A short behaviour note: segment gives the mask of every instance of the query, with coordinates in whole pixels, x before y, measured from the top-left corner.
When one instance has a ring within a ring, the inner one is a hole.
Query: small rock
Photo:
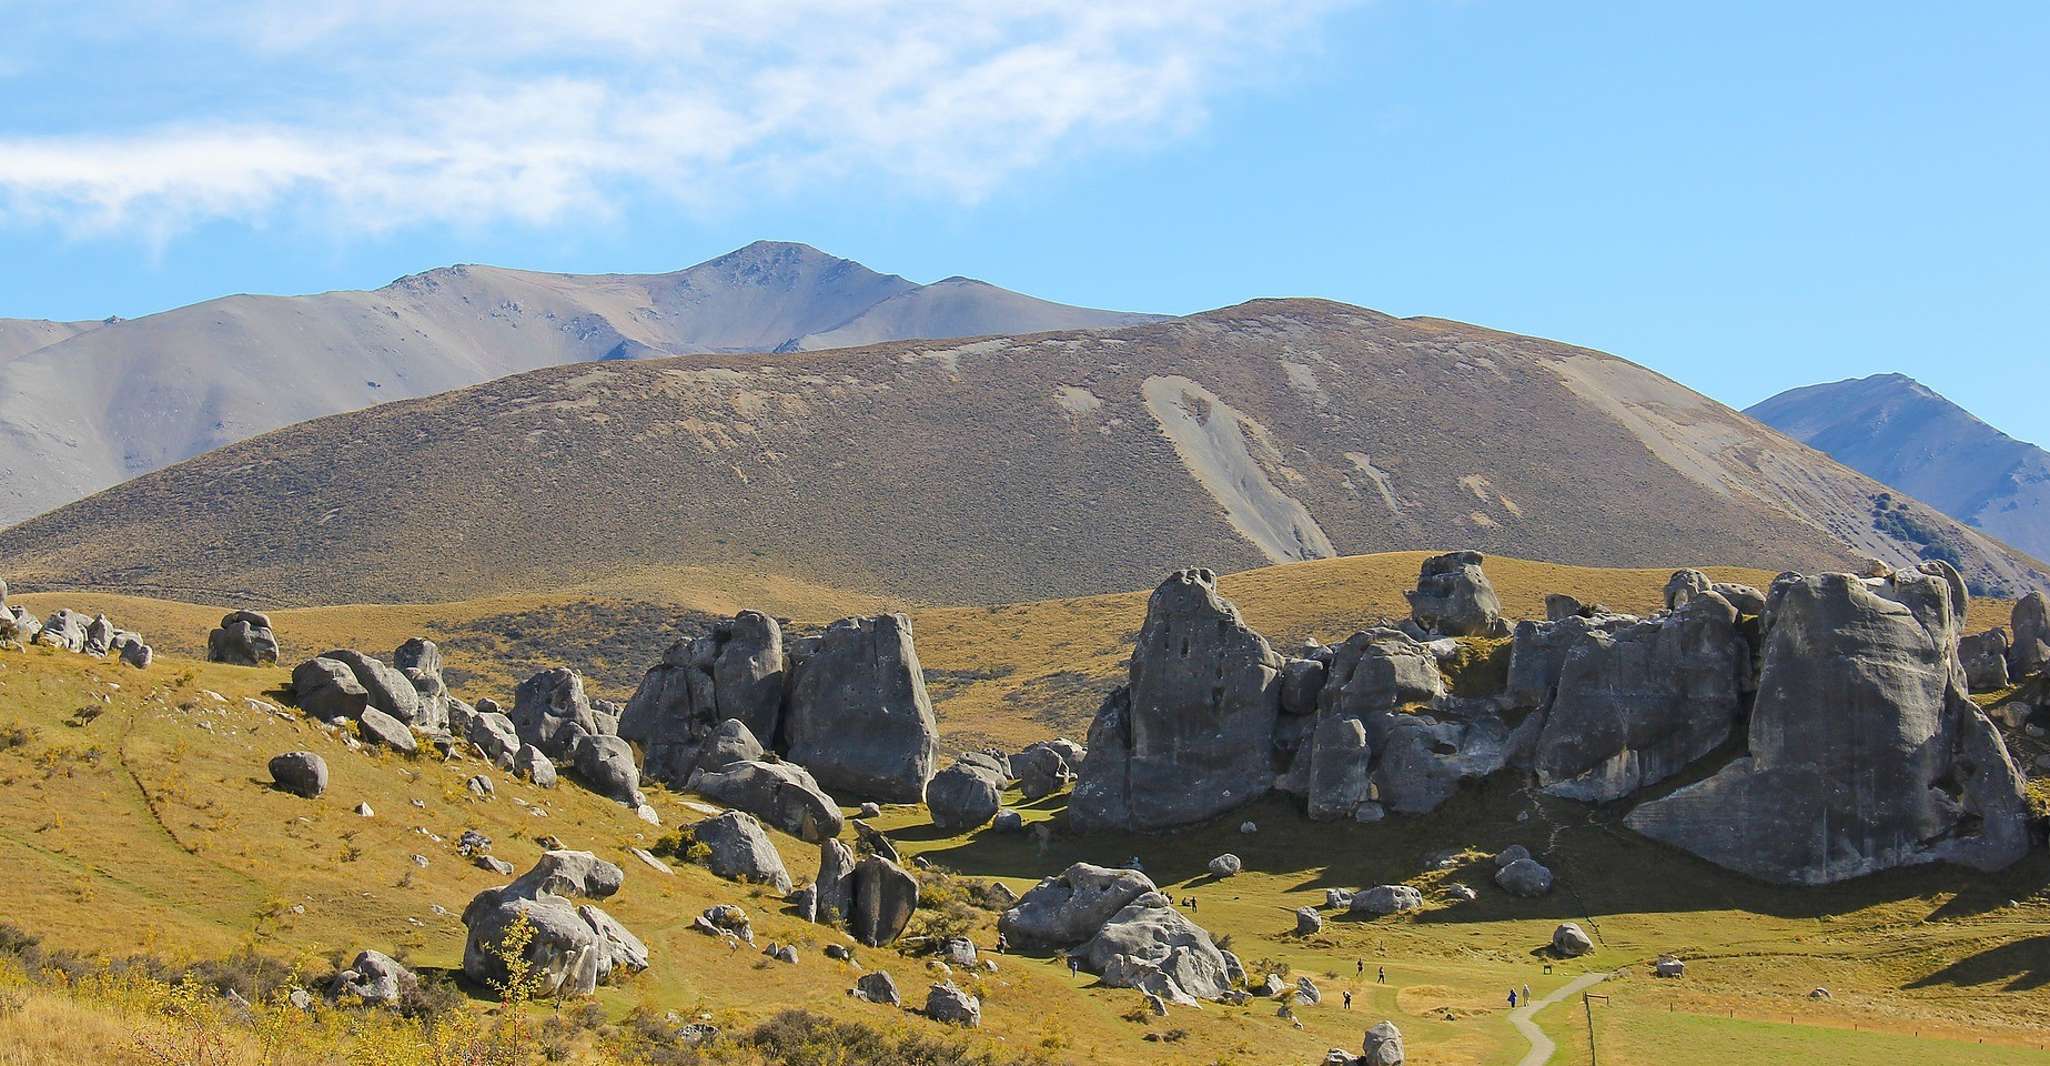
[[[1319,933],[1323,930],[1324,920],[1313,908],[1303,907],[1295,910],[1296,920],[1296,934],[1305,936]]]
[[[478,855],[473,858],[473,862],[477,867],[488,870],[503,876],[511,876],[515,871],[515,867],[510,863],[489,855]]]
[[[1321,1003],[1321,992],[1308,975],[1298,976],[1296,983],[1296,1002],[1300,1004],[1317,1005]]]
[[[1384,1021],[1367,1030],[1364,1038],[1362,1062],[1363,1066],[1403,1066],[1405,1061],[1402,1032],[1390,1021]]]
[[[1336,888],[1330,888],[1325,891],[1324,907],[1338,909],[1350,909],[1354,896],[1350,891]]]
[[[1250,819],[1241,823],[1238,830],[1241,834],[1250,835],[1257,833],[1258,828],[1255,822]]]
[[[374,809],[366,802],[359,802],[354,811],[358,816],[367,818],[374,816]]]
[[[857,816],[863,819],[873,819],[879,817],[882,813],[879,805],[872,801],[861,803],[858,809]]]
[[[495,794],[495,787],[491,779],[481,773],[468,779],[465,786],[468,791],[473,795],[480,798],[492,798]]]
[[[1562,957],[1571,958],[1593,953],[1594,944],[1587,934],[1576,923],[1563,923],[1556,928],[1552,938],[1551,946],[1554,953]]]
[[[973,1028],[979,1027],[981,1018],[979,999],[949,982],[931,984],[925,1010],[927,1017],[939,1022]]]
[[[295,751],[276,756],[269,761],[268,768],[277,787],[284,791],[307,798],[316,798],[325,792],[329,778],[327,764],[318,754],[304,751]]]
[[[898,990],[893,980],[888,973],[881,971],[874,971],[865,974],[857,980],[856,985],[852,992],[856,997],[872,1003],[898,1007],[901,1001]]]
[[[1213,877],[1220,879],[1229,878],[1242,872],[1243,864],[1240,858],[1234,854],[1226,853],[1213,858],[1208,865],[1208,870]]]
[[[1665,955],[1658,958],[1655,963],[1654,970],[1655,976],[1667,978],[1677,978],[1685,975],[1685,962],[1677,957]]]

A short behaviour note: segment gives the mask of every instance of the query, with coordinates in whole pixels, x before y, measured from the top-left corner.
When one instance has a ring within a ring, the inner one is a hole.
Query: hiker
[[[1363,960],[1356,959],[1356,974],[1363,977],[1364,971],[1364,965]]]
[[[1382,984],[1386,984],[1386,973],[1385,966],[1380,966],[1378,969],[1377,983]]]
[[[1067,965],[1072,977],[1078,975],[1079,969],[1079,958],[1071,954],[1067,956]]]
[[[1000,931],[997,936],[995,943],[995,951],[1000,954],[1007,952],[1008,946],[1007,938],[1004,933]]]
[[[1516,1008],[1518,1004],[1518,998],[1516,990],[1513,987],[1508,994],[1508,1003],[1512,1010]]]
[[[1343,1001],[1344,1009],[1349,1011],[1352,1005],[1353,995],[1351,991],[1343,991]]]
[[[1523,1001],[1526,1005],[1532,1002],[1532,996],[1529,984],[1525,983],[1522,989],[1522,997]]]

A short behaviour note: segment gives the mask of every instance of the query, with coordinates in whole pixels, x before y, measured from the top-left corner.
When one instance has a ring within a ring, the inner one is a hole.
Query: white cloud
[[[677,0],[673,3],[367,0],[303,6],[196,0],[182,4],[144,3],[97,24],[129,26],[129,35],[97,46],[140,61],[167,39],[208,60],[179,74],[194,77],[189,105],[173,99],[160,123],[110,131],[88,112],[63,129],[12,132],[0,116],[0,215],[93,230],[167,233],[214,218],[258,222],[285,210],[328,210],[350,225],[383,228],[428,221],[553,220],[611,208],[621,193],[646,190],[695,203],[878,174],[923,194],[972,199],[1058,153],[1172,137],[1198,126],[1217,95],[1272,75],[1279,60],[1309,46],[1323,15],[1354,0],[1005,0],[942,3],[925,0]]]

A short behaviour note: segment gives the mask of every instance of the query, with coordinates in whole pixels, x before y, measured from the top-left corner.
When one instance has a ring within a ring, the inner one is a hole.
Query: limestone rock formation
[[[802,767],[785,762],[741,761],[710,772],[699,770],[690,781],[690,788],[714,800],[749,813],[809,843],[837,837],[844,823],[839,806]]]
[[[1563,672],[1567,654],[1589,633],[1614,633],[1638,623],[1637,617],[1604,613],[1596,615],[1575,614],[1544,622],[1523,620],[1514,627],[1506,696],[1511,706],[1531,710],[1541,709],[1549,704]]]
[[[1137,869],[1113,869],[1077,862],[1060,874],[1043,879],[1000,916],[999,930],[1011,944],[1032,948],[1066,948],[1092,938],[1108,920],[1140,896],[1157,891],[1153,882]]]
[[[296,751],[278,755],[269,760],[268,769],[276,786],[280,789],[307,798],[315,798],[324,793],[328,785],[329,771],[324,759],[314,752]]]
[[[409,989],[417,987],[418,977],[409,969],[383,953],[366,950],[359,953],[348,968],[335,975],[334,992],[338,995],[350,995],[358,997],[367,1003],[382,1006],[397,1006]]]
[[[994,817],[998,810],[1004,781],[997,771],[984,764],[962,759],[932,778],[925,792],[934,826],[948,831],[980,826]]]
[[[1351,912],[1384,915],[1421,909],[1423,902],[1420,890],[1408,885],[1379,885],[1364,890],[1353,897],[1350,907]]]
[[[729,879],[770,886],[780,894],[790,892],[792,882],[779,853],[756,818],[744,811],[730,811],[696,823],[687,830],[691,840],[710,849],[705,864],[715,875]]]
[[[815,884],[814,921],[830,925],[850,917],[854,895],[856,862],[853,852],[847,845],[836,839],[826,839],[821,842],[821,855],[819,872]]]
[[[1063,748],[1048,742],[1040,742],[1029,747],[1008,759],[1010,773],[1016,777],[1021,795],[1027,801],[1034,801],[1059,791],[1074,780],[1073,767],[1077,764],[1069,762]],[[1079,758],[1081,748],[1069,742],[1065,747]]]
[[[572,765],[579,779],[593,791],[631,807],[641,807],[645,801],[639,786],[639,772],[629,743],[615,735],[598,734],[578,736],[571,754]]]
[[[462,913],[467,932],[463,967],[467,977],[489,988],[504,989],[508,978],[501,948],[506,931],[524,917],[532,934],[522,956],[531,966],[540,996],[589,995],[624,963],[645,966],[647,950],[637,939],[618,940],[624,929],[596,906],[574,906],[568,895],[602,899],[615,894],[624,883],[623,870],[586,852],[554,851],[544,853],[535,867],[510,884],[478,893]]]
[[[1243,622],[1236,607],[1217,594],[1215,575],[1207,570],[1181,570],[1169,577],[1152,594],[1129,668],[1129,684],[1104,703],[1090,729],[1087,752],[1069,806],[1069,817],[1077,828],[1159,829],[1198,821],[1258,798],[1274,785],[1272,739],[1280,707],[1279,672],[1284,661],[1260,635]]]
[[[972,1028],[979,1027],[981,1019],[980,1003],[979,998],[959,988],[950,981],[931,984],[925,1007],[926,1016],[935,1021]]]
[[[903,933],[916,909],[920,898],[920,888],[917,878],[889,859],[876,855],[868,855],[855,868],[848,921],[850,930],[858,941],[874,948],[894,942]]]
[[[1551,942],[1552,952],[1560,957],[1573,958],[1592,953],[1594,948],[1593,940],[1576,923],[1563,923],[1556,927]]]
[[[1397,1026],[1391,1021],[1383,1021],[1367,1030],[1363,1042],[1362,1066],[1404,1066],[1405,1056],[1403,1037]]]
[[[1462,551],[1433,556],[1422,564],[1417,590],[1404,593],[1410,603],[1412,621],[1427,632],[1448,636],[1502,636],[1508,633],[1500,601],[1481,567],[1485,559],[1479,552]]]
[[[364,740],[410,755],[418,752],[419,747],[418,740],[408,726],[394,717],[375,707],[366,707],[357,718],[358,730]]]
[[[40,630],[34,638],[34,643],[74,652],[82,652],[85,646],[86,632],[90,619],[67,608],[61,608],[43,620]]]
[[[1554,883],[1554,876],[1551,870],[1526,854],[1501,864],[1494,876],[1495,883],[1512,895],[1525,898],[1535,898],[1549,893]]]
[[[324,653],[318,658],[340,663],[349,669],[356,682],[366,692],[368,705],[407,725],[419,724],[427,729],[429,725],[421,720],[420,695],[406,676],[381,661],[351,649],[336,649]]]
[[[322,721],[351,720],[358,719],[370,705],[368,691],[358,682],[354,673],[347,664],[330,658],[317,657],[301,663],[293,672],[292,683],[297,705],[309,715]]]
[[[842,620],[829,627],[795,664],[792,684],[782,723],[785,757],[804,765],[823,786],[837,794],[859,800],[908,803],[923,801],[927,784],[937,769],[938,731],[915,648],[910,619],[900,613]]]
[[[578,737],[600,735],[600,730],[585,692],[581,675],[574,670],[558,667],[537,673],[518,685],[515,694],[515,706],[509,717],[521,742],[535,746],[552,759],[565,761],[573,755]]]
[[[392,666],[413,685],[418,697],[419,709],[413,724],[424,731],[439,733],[450,731],[453,701],[442,673],[442,659],[439,648],[431,641],[415,636],[401,645],[393,653]]]
[[[224,616],[218,627],[208,634],[206,661],[245,666],[276,665],[279,657],[279,646],[267,614],[248,611],[235,611]]]
[[[2050,666],[2050,602],[2041,591],[2032,591],[2017,601],[2011,613],[2012,645],[2009,662],[2011,679],[2018,679],[2040,673]]]
[[[1617,629],[1591,628],[1579,634],[1566,655],[1533,761],[1541,787],[1549,793],[1589,801],[1612,801],[1668,778],[1725,743],[1741,720],[1752,653],[1737,627],[1738,613],[1718,592],[1704,590],[1687,596],[1669,614]],[[1546,625],[1573,628],[1578,620]]]
[[[1632,810],[1626,822],[1637,831],[1741,872],[1776,883],[1823,884],[1906,864],[1949,860],[1989,871],[2009,865],[2025,854],[2030,836],[2021,776],[1995,728],[1969,700],[1957,646],[1967,601],[1962,580],[1944,563],[1868,581],[1846,574],[1780,578],[1769,596],[1763,665],[1749,729],[1749,752],[1708,779]]]
[[[743,611],[693,640],[676,642],[667,649],[661,662],[648,671],[620,718],[619,735],[642,746],[646,752],[644,770],[649,778],[681,785],[699,765],[703,746],[728,721],[739,721],[759,744],[773,746],[779,738],[785,694],[786,662],[782,632],[775,619],[756,611]]]
[[[2011,680],[2008,665],[2010,649],[2007,631],[1996,627],[1983,633],[1962,638],[1959,647],[1959,656],[1965,670],[1968,689],[1973,693],[1996,692],[2009,686]]]
[[[1170,1001],[1218,998],[1231,987],[1223,956],[1209,935],[1156,891],[1140,895],[1116,913],[1077,951],[1087,968],[1102,975],[1106,984],[1118,987],[1141,987]],[[1154,987],[1148,979],[1156,973],[1167,988]]]

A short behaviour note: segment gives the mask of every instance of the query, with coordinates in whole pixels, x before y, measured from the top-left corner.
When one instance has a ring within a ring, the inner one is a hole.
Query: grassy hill
[[[1621,359],[1561,344],[1311,300],[1270,300],[1109,332],[900,343],[831,351],[581,363],[294,426],[140,478],[0,533],[0,567],[19,588],[91,588],[266,607],[461,600],[682,567],[774,572],[799,581],[932,604],[1003,603],[1143,588],[1169,566],[1197,561],[1223,571],[1366,552],[1461,546],[1583,565],[1667,567],[1686,561],[1806,570],[1852,566],[1866,553],[1902,563],[1931,552],[1952,557],[1979,588],[2017,589],[2050,582],[2042,566],[1704,397]]]

